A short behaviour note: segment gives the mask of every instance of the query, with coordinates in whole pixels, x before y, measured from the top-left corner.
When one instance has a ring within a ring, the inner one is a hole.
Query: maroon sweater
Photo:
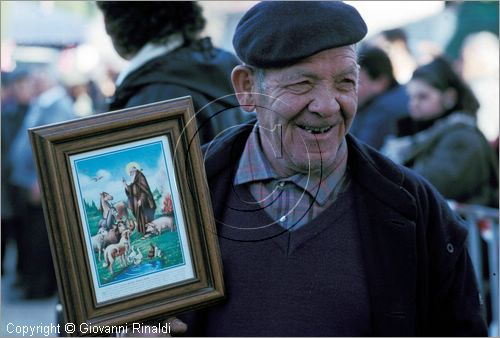
[[[371,334],[369,300],[353,194],[352,186],[323,213],[311,222],[293,232],[286,231],[278,224],[274,224],[264,210],[255,210],[255,204],[246,203],[253,200],[247,189],[242,187],[235,188],[227,200],[229,206],[224,216],[219,231],[227,298],[223,303],[198,313],[195,318],[187,321],[193,335],[208,336],[367,336]],[[254,231],[247,228],[265,226]]]

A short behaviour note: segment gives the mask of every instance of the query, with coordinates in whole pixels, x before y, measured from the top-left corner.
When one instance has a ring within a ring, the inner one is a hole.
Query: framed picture
[[[222,271],[215,226],[190,96],[186,97],[31,129],[30,134],[43,199],[43,204],[65,321],[76,325],[73,335],[100,334],[104,332],[89,332],[89,326],[113,327],[137,325],[212,304],[224,297]]]

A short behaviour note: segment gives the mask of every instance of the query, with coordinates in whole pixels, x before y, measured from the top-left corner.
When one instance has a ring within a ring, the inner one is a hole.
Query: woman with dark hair
[[[235,56],[212,45],[210,38],[200,38],[200,34],[205,26],[205,20],[202,14],[202,9],[197,2],[170,1],[97,1],[97,5],[103,13],[106,30],[110,37],[117,52],[124,58],[130,61],[127,68],[120,73],[116,83],[117,89],[109,104],[109,110],[116,110],[188,95],[192,96],[194,108],[197,114],[198,132],[202,144],[212,140],[218,133],[247,119],[238,107],[238,103],[234,95],[230,77],[232,69],[239,63]]]
[[[431,62],[416,69],[407,87],[410,100],[409,105],[410,117],[401,119],[398,124],[398,138],[388,139],[381,151],[390,158],[413,169],[429,180],[445,197],[459,202],[498,206],[498,165],[490,145],[476,125],[476,113],[480,105],[472,91],[454,71],[446,59],[439,57]]]

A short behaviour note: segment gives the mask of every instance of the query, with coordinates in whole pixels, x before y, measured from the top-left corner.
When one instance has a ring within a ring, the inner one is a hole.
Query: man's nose
[[[340,105],[337,92],[323,88],[324,89],[317,90],[314,97],[310,103],[308,107],[311,112],[316,114],[322,117],[327,118],[335,115],[339,113],[340,109]]]

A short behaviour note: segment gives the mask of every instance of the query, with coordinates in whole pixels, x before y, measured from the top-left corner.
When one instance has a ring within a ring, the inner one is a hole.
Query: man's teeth
[[[322,127],[316,127],[302,126],[298,126],[302,129],[303,129],[309,133],[314,134],[324,133],[328,131],[332,128],[332,126]]]

